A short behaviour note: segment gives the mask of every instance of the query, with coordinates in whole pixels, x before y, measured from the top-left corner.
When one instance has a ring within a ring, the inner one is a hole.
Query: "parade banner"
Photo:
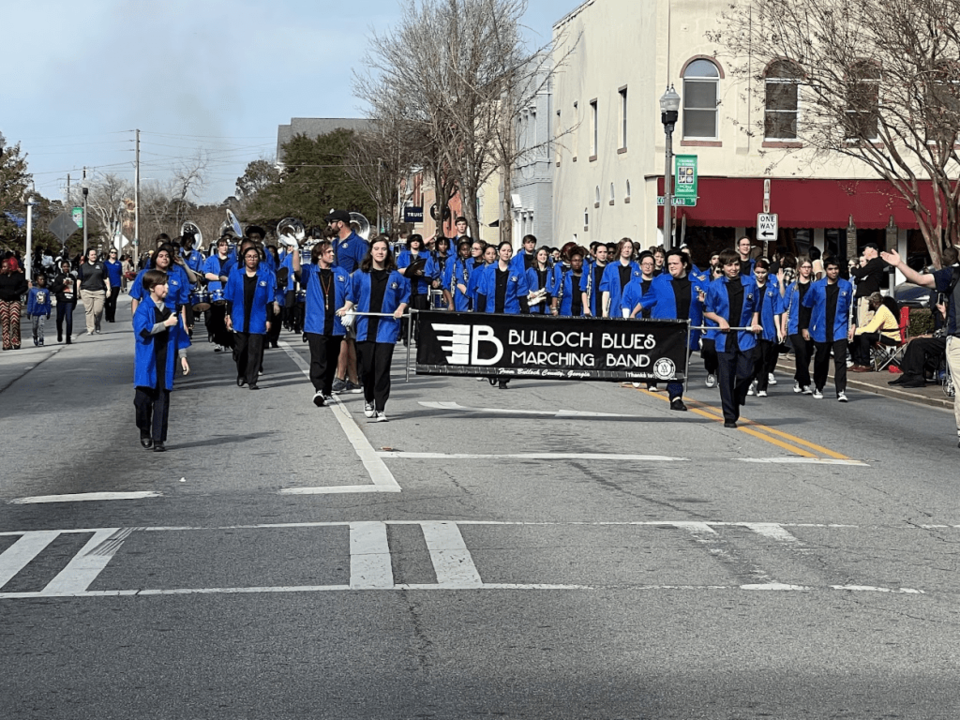
[[[663,320],[574,318],[533,315],[507,315],[461,312],[424,311],[418,313],[416,371],[417,375],[451,375],[548,378],[553,379],[663,382],[684,380],[687,369],[686,342],[689,322]]]

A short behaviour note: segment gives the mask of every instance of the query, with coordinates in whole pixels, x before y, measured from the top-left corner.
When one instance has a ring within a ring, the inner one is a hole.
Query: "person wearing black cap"
[[[333,210],[325,219],[329,229],[335,233],[334,244],[335,259],[334,264],[350,274],[354,272],[368,253],[368,244],[354,232],[350,224],[351,219],[349,212],[342,210]],[[336,376],[333,386],[333,393],[338,394],[345,391],[356,393],[361,392],[357,371],[357,357],[355,340],[349,332],[347,337],[341,346]]]
[[[874,313],[869,306],[869,298],[874,293],[880,292],[887,264],[879,256],[879,250],[877,245],[869,242],[862,250],[862,264],[850,268],[850,275],[856,282],[855,300],[856,304],[856,325],[861,327],[867,324],[872,320]]]

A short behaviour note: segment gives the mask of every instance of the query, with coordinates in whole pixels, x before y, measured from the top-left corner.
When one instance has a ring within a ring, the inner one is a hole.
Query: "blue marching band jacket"
[[[619,260],[606,264],[599,289],[598,297],[602,297],[603,292],[609,293],[610,299],[609,313],[611,317],[616,317],[620,309],[622,292],[620,277],[620,270],[621,264]],[[630,278],[628,282],[638,281],[643,277],[638,262],[632,261],[628,265],[630,269]]]
[[[739,282],[743,287],[743,301],[741,314],[739,318],[729,318],[730,310],[727,288],[728,278],[720,277],[711,283],[706,298],[704,311],[715,313],[721,317],[728,318],[728,322],[731,327],[749,327],[757,308],[757,288],[753,277],[741,275],[728,282]],[[756,346],[756,336],[748,330],[737,331],[739,348],[741,352],[749,350]],[[726,352],[726,339],[729,333],[724,333],[717,330],[708,330],[706,336],[715,340],[717,352]]]
[[[558,304],[558,315],[568,317],[573,315],[573,304],[575,296],[579,297],[582,293],[581,285],[587,272],[586,266],[583,267],[580,277],[576,277],[571,269],[565,268],[560,268],[555,285]],[[581,311],[580,316],[582,316],[584,308],[581,304]]]
[[[507,280],[503,313],[508,314],[517,314],[521,313],[520,297],[529,295],[529,286],[526,272],[511,263],[507,270]],[[496,306],[496,281],[499,264],[495,262],[485,268],[482,279],[482,284],[478,289],[478,295],[485,297],[486,304],[482,311],[494,314]]]
[[[639,301],[642,308],[650,310],[650,319],[656,320],[679,319],[678,314],[676,288],[673,277],[668,273],[663,273],[653,278],[647,292],[643,294]],[[700,293],[706,293],[709,289],[708,284],[698,277],[688,273],[690,298],[689,307],[689,319],[694,327],[703,325],[704,302],[700,298]],[[693,348],[697,347],[702,331],[698,330],[691,330],[688,341],[688,347]],[[639,287],[639,283],[632,283],[630,287]],[[629,308],[631,312],[636,303]]]
[[[800,298],[800,285],[799,281],[794,281],[787,289],[786,293],[782,299],[782,312],[787,314],[787,335],[795,335],[800,333],[799,322]],[[811,279],[807,288],[808,293],[815,281]]]
[[[168,292],[164,302],[166,307],[175,312],[178,306],[189,304],[189,299],[191,288],[186,272],[180,266],[173,264],[166,271],[168,279]],[[128,293],[131,299],[135,299],[142,303],[150,294],[145,292],[142,286],[142,278],[147,269],[140,271],[131,285]]]
[[[381,307],[371,309],[371,274],[359,270],[351,276],[351,299],[355,304],[354,310],[357,312],[394,313],[401,304],[410,302],[410,284],[397,270],[390,271]],[[368,316],[358,315],[354,323],[357,342],[372,341],[379,343],[396,343],[400,330],[400,319],[380,317],[377,324],[376,337],[369,337],[370,320]]]
[[[303,328],[304,332],[322,335],[327,334],[325,298],[320,276],[320,265],[309,264],[301,267],[301,283],[306,289],[306,295],[305,316]],[[332,281],[334,285],[334,313],[345,305],[347,300],[352,300],[352,285],[351,276],[341,268],[334,266],[330,270],[332,274]],[[343,336],[347,333],[338,315],[334,314],[333,326],[331,334],[335,336]]]
[[[250,316],[249,334],[266,334],[267,304],[273,302],[276,282],[274,273],[261,264],[257,269],[256,278],[256,284]],[[229,277],[225,291],[225,295],[232,324],[235,332],[242,332],[246,321],[244,302],[244,284],[245,270],[234,270]]]
[[[827,290],[828,280],[824,278],[812,284],[805,296],[802,303],[804,307],[811,308],[811,314],[809,332],[814,342],[827,343],[827,331],[826,327],[827,317]],[[833,332],[834,341],[847,339],[849,328],[849,319],[853,303],[854,290],[852,283],[839,277],[837,282],[839,286]]]
[[[133,323],[135,340],[134,387],[156,388],[160,378],[164,389],[169,390],[173,388],[177,350],[189,345],[189,339],[186,332],[181,328],[179,318],[178,324],[160,332],[169,333],[168,338],[165,366],[162,370],[162,378],[158,373],[155,342],[159,334],[155,334],[151,332],[156,323],[156,305],[148,294],[138,306],[133,318]]]
[[[769,279],[762,288],[757,285],[758,297],[761,302],[760,315],[759,320],[762,330],[759,337],[764,340],[776,342],[778,338],[778,331],[780,326],[779,319],[784,309],[784,300],[781,296],[777,285]]]

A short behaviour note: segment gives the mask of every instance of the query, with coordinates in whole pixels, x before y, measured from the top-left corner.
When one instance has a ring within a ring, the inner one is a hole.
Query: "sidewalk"
[[[895,385],[888,385],[889,381],[899,377],[885,369],[880,372],[855,373],[847,371],[847,390],[867,392],[888,397],[952,410],[954,406],[954,398],[945,395],[940,384],[929,384],[923,388],[905,389]],[[781,356],[777,365],[777,373],[782,379],[792,378],[795,371],[793,356]],[[831,384],[834,378],[832,371],[828,376]]]

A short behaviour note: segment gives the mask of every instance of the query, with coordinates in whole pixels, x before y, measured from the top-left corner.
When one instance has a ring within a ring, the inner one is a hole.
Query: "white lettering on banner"
[[[641,334],[619,334],[613,335],[607,334],[603,334],[601,340],[601,345],[603,349],[623,350],[650,350],[656,347],[656,339],[653,335]]]
[[[494,365],[502,358],[504,351],[503,345],[500,340],[496,338],[493,328],[489,326],[474,326],[471,347],[471,353],[474,365],[485,365],[489,366]],[[481,343],[486,343],[493,344],[496,348],[496,354],[491,358],[480,358],[479,348]]]
[[[575,332],[566,333],[561,331],[520,330],[510,329],[508,336],[508,344],[514,345],[589,348],[593,348],[593,336],[587,333]]]
[[[612,367],[635,368],[645,368],[650,366],[651,362],[651,358],[647,355],[637,355],[619,354],[621,355],[607,354],[606,367]]]
[[[589,354],[567,353],[540,351],[513,351],[511,359],[512,364],[551,366],[567,366],[574,365],[578,366],[595,367],[595,357]]]

